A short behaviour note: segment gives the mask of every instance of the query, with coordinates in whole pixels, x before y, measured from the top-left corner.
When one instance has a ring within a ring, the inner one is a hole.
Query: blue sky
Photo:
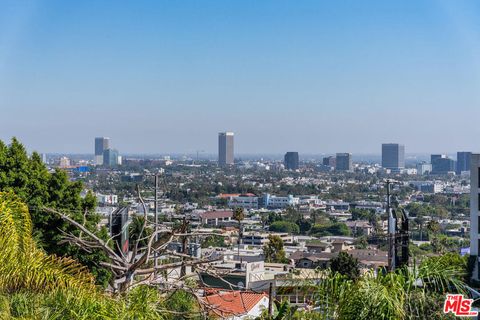
[[[236,132],[236,151],[240,153],[280,153],[291,150],[307,153],[351,152],[358,153],[380,152],[381,142],[398,142],[406,144],[407,152],[443,152],[461,150],[480,151],[480,3],[476,1],[405,0],[401,1],[258,1],[61,1],[12,1],[0,2],[0,139],[7,140],[16,135],[32,150],[43,152],[93,152],[94,136],[109,136],[120,151],[131,153],[192,153],[196,150],[216,151],[217,132],[227,130]]]

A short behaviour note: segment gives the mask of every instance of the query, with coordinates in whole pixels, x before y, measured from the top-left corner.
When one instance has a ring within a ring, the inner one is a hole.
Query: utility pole
[[[154,229],[155,235],[155,242],[159,241],[158,240],[158,173],[156,173],[154,177],[155,180],[154,185],[155,183],[154,194],[154,221],[155,225]],[[154,273],[156,276],[156,272],[158,265],[158,254],[155,250],[154,255],[154,267],[155,271]]]
[[[272,282],[270,282],[269,287],[269,294],[268,311],[268,315],[273,315],[273,309],[272,311],[273,301],[273,286]]]
[[[392,213],[390,199],[390,189],[391,181],[387,179],[386,183],[387,193],[387,202],[386,209],[388,220],[388,229],[387,233],[388,239],[388,271],[393,271],[395,268],[395,254],[394,239],[396,231],[396,225],[395,220]]]

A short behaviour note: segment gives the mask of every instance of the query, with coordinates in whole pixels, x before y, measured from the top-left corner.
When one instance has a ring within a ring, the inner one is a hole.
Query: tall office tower
[[[392,143],[382,144],[382,168],[397,170],[405,168],[405,146],[403,145]]]
[[[119,164],[119,154],[117,150],[108,148],[109,149],[104,150],[103,153],[103,165],[108,166],[115,166]]]
[[[299,156],[298,152],[287,152],[284,157],[284,164],[286,169],[289,170],[295,170],[299,169]]]
[[[336,165],[336,158],[334,156],[330,156],[328,157],[324,157],[322,163],[324,166],[335,167]]]
[[[470,257],[479,257],[480,237],[480,181],[479,177],[480,173],[480,154],[471,154],[470,163],[470,225]],[[478,258],[476,258],[472,274],[472,278],[476,280],[480,280],[480,262]]]
[[[103,156],[104,150],[109,149],[110,147],[110,138],[106,137],[96,137],[95,140],[95,154],[94,163],[97,165],[103,165]]]
[[[233,165],[234,163],[234,132],[222,132],[218,134],[218,163],[220,166]]]
[[[336,163],[335,170],[340,171],[353,171],[352,154],[350,153],[337,153],[336,156]]]
[[[456,171],[456,164],[455,160],[448,158],[446,155],[442,154],[432,154],[431,157],[432,170],[431,173],[434,174],[445,174]]]
[[[470,169],[470,161],[472,153],[470,152],[457,152],[457,157],[456,174],[459,175],[463,172],[469,171]]]
[[[47,155],[44,153],[41,154],[42,163],[47,164]]]

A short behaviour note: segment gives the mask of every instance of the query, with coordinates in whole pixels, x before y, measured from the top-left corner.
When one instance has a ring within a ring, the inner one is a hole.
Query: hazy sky
[[[263,0],[129,1],[11,1],[0,2],[0,139],[5,140],[17,135],[31,151],[93,153],[94,136],[111,136],[113,146],[126,153],[216,152],[217,132],[227,130],[235,132],[237,153],[280,153],[292,150],[307,153],[351,152],[358,153],[380,152],[381,142],[403,142],[408,152],[443,152],[463,149],[480,151],[480,2],[455,0],[343,1]]]

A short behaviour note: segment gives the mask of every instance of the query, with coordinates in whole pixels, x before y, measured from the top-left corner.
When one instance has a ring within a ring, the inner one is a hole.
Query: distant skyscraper
[[[323,158],[323,162],[322,162],[324,166],[335,167],[336,165],[336,158],[333,156],[328,156],[330,157],[325,157]]]
[[[446,174],[450,172],[455,172],[456,170],[456,165],[455,160],[448,158],[446,155],[442,154],[432,154],[431,157],[432,170],[431,174]]]
[[[115,166],[119,164],[119,154],[117,150],[115,149],[107,149],[103,151],[103,165],[108,166]]]
[[[47,155],[44,153],[42,153],[41,156],[42,162],[45,164],[47,164]]]
[[[337,153],[336,156],[336,165],[335,169],[338,171],[353,171],[352,154],[350,153]]]
[[[470,169],[470,161],[472,153],[470,152],[457,152],[457,157],[456,174],[460,175],[462,172],[469,171]]]
[[[234,163],[234,132],[222,132],[218,134],[218,162],[220,166],[233,165]]]
[[[284,157],[284,164],[286,169],[291,170],[297,170],[299,167],[299,157],[298,152],[287,152]]]
[[[396,170],[405,168],[405,149],[404,145],[397,144],[391,143],[386,144],[382,144],[382,167],[388,169],[392,169]]]
[[[103,163],[103,155],[104,151],[110,148],[110,138],[106,137],[96,137],[95,140],[95,154],[94,163],[97,165],[102,165]]]

